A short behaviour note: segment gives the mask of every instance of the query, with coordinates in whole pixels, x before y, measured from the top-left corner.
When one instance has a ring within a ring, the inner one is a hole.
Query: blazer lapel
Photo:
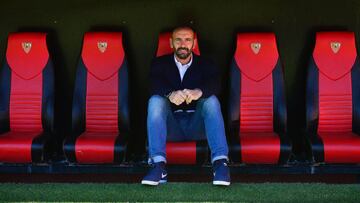
[[[165,68],[167,69],[167,74],[166,74],[170,82],[174,88],[177,88],[181,86],[181,80],[179,71],[175,63],[173,54],[171,54],[169,58],[168,65],[169,67]]]

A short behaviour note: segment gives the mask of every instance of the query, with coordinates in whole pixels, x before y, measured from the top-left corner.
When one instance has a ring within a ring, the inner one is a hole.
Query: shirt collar
[[[179,62],[176,57],[174,53],[174,58],[175,62],[178,67],[189,68],[187,67],[191,66],[193,59],[193,55],[191,52],[191,57],[190,61],[186,64],[184,64],[184,65]]]

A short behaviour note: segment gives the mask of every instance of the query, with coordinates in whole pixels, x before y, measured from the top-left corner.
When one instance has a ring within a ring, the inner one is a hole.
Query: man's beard
[[[180,59],[184,59],[188,58],[191,54],[191,51],[187,48],[178,48],[175,52],[176,56]],[[183,51],[182,50],[188,51],[186,53],[182,53],[179,51]]]

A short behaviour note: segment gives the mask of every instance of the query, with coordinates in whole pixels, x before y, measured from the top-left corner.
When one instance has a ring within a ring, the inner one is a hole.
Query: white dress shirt
[[[175,56],[175,53],[174,55],[174,59],[180,74],[181,80],[182,81],[185,74],[188,68],[191,66],[192,62],[192,56],[191,59],[188,63],[183,65],[183,64],[180,63]]]

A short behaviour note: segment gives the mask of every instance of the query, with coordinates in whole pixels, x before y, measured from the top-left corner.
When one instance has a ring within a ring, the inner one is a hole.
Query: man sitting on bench
[[[214,174],[213,181],[213,185],[230,185],[230,178],[229,169],[227,165],[228,159],[228,150],[220,104],[216,96],[219,90],[219,74],[215,66],[210,62],[202,57],[196,55],[192,52],[196,42],[194,31],[189,27],[179,27],[173,30],[170,40],[170,44],[175,53],[156,58],[152,63],[150,72],[151,90],[151,97],[148,104],[147,128],[149,149],[149,163],[152,167],[146,176],[142,179],[142,184],[149,185],[156,185],[167,182],[167,173],[165,169],[166,159],[166,140],[172,141],[207,140],[211,151],[211,161],[213,165]]]

